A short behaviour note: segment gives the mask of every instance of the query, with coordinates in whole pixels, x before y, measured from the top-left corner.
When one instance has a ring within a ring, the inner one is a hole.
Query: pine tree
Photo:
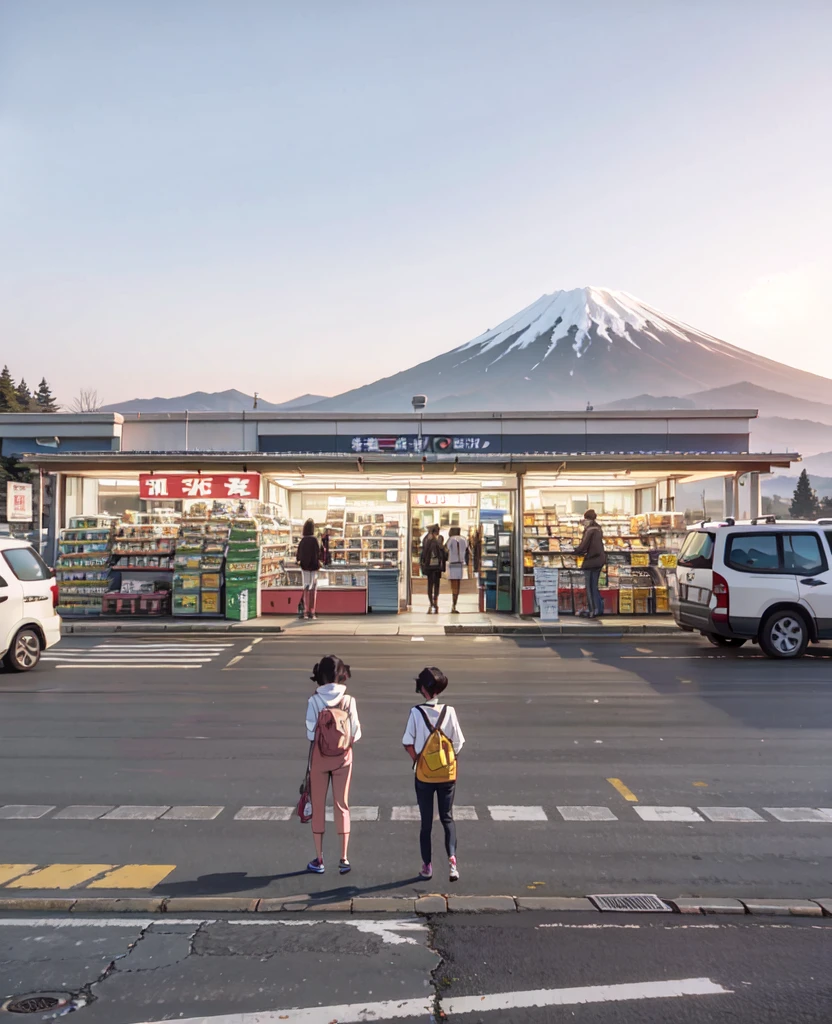
[[[57,406],[48,384],[45,378],[43,378],[35,395],[35,400],[38,412],[49,413],[57,412]]]
[[[20,407],[20,411],[26,412],[30,411],[33,403],[33,397],[24,377],[22,378],[16,388],[16,395],[18,403]]]
[[[812,489],[807,471],[804,469],[799,477],[790,508],[790,514],[791,518],[812,520],[819,517],[819,504],[816,492]]]
[[[0,412],[11,413],[20,411],[20,407],[18,402],[15,384],[9,371],[8,366],[5,366],[0,374]]]

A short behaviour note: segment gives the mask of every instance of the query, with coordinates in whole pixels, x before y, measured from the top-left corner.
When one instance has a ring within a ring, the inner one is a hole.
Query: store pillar
[[[762,513],[761,476],[760,472],[753,472],[748,475],[747,481],[748,491],[748,496],[750,507],[750,517],[753,518],[759,517]]]
[[[515,509],[513,521],[514,525],[513,560],[514,568],[513,593],[513,606],[515,614],[522,614],[522,596],[524,565],[524,534],[523,530],[525,503],[525,477],[524,473],[518,473],[517,477],[515,501]]]
[[[724,477],[724,490],[723,513],[724,517],[738,517],[739,511],[738,478],[734,475]]]

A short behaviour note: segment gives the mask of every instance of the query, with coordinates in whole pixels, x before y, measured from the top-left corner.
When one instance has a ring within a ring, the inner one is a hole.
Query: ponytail
[[[331,655],[325,657],[314,666],[311,679],[317,686],[335,683],[343,683],[351,677],[350,668],[340,658]]]

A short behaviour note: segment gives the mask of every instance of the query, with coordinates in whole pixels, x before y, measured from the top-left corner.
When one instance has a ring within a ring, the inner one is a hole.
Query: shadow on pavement
[[[311,875],[306,870],[270,875],[249,875],[245,872],[227,872],[202,875],[193,880],[187,880],[162,886],[153,891],[156,896],[167,897],[216,896],[250,892],[262,893],[274,883]],[[422,880],[417,876],[367,887],[345,885],[309,894],[309,902],[322,905],[414,885]]]

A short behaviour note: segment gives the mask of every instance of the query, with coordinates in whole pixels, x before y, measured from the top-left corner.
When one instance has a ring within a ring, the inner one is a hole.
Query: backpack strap
[[[440,731],[445,719],[448,707],[447,705],[444,705],[437,722],[435,726],[431,725],[430,721],[423,707],[421,705],[416,708],[420,713],[430,733]]]

